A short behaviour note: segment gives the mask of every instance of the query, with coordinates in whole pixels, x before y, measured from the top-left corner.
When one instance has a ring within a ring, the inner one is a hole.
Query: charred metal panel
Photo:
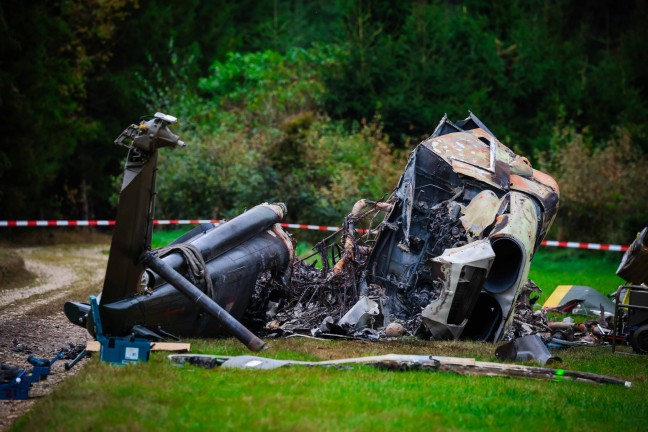
[[[459,337],[470,315],[476,304],[482,285],[495,257],[493,250],[488,240],[482,240],[456,248],[446,249],[442,255],[433,259],[437,271],[438,279],[442,284],[439,295],[427,305],[421,314],[424,325],[434,339],[454,339]]]
[[[200,236],[189,241],[185,241],[197,247],[206,262],[211,260],[254,237],[266,231],[275,224],[281,221],[286,210],[284,204],[261,204],[225,223],[219,225]],[[165,256],[165,261],[174,268],[178,268],[184,261],[180,253],[173,253]]]
[[[102,294],[102,301],[108,302],[134,294],[144,268],[139,258],[150,247],[155,199],[155,179],[157,168],[157,148],[184,146],[184,142],[167,127],[176,122],[176,118],[157,112],[153,119],[138,125],[131,125],[115,140],[115,144],[123,145],[129,148],[128,156],[126,161],[116,221]]]
[[[542,172],[532,169],[532,176],[528,178],[516,175],[510,175],[511,189],[528,195],[534,198],[539,205],[541,213],[539,220],[534,253],[540,245],[540,243],[544,238],[557,214],[559,202],[559,189],[553,178]]]
[[[381,242],[375,247],[370,258],[368,279],[384,288],[388,298],[386,310],[395,317],[406,320],[415,311],[419,311],[440,294],[440,289],[431,259],[441,254],[444,249],[465,244],[465,239],[459,228],[460,206],[451,199],[463,192],[463,184],[459,178],[442,159],[425,147],[421,146],[412,154],[395,194],[398,200],[382,225]],[[436,231],[433,227],[441,228]]]
[[[260,275],[266,271],[274,271],[278,279],[290,268],[293,250],[286,245],[283,231],[273,228],[255,236],[245,242],[226,251],[207,263],[207,270],[212,279],[213,287],[212,299],[235,318],[240,319],[243,315],[251,294]],[[102,319],[115,323],[114,332],[118,334],[125,332],[135,324],[142,324],[153,329],[160,327],[166,331],[179,336],[214,336],[227,334],[224,328],[210,316],[201,312],[199,308],[173,287],[150,270],[147,270],[158,286],[149,294],[141,295],[104,305],[102,311]],[[178,270],[183,267],[171,255],[161,259]],[[206,289],[203,281],[195,285],[202,290]],[[211,235],[211,239],[217,239],[218,235]]]
[[[146,245],[150,243],[152,232],[152,209],[149,204],[155,193],[155,176],[157,161],[157,152],[147,157],[134,149],[130,149],[126,164],[113,238],[111,245],[106,274],[103,287],[103,300],[108,302],[134,294],[144,268],[142,263],[137,260],[146,249]]]
[[[385,322],[410,320],[422,308],[421,319],[426,331],[434,338],[469,338],[494,341],[501,337],[512,316],[513,307],[520,289],[526,283],[531,257],[551,224],[558,207],[558,187],[551,177],[533,169],[527,159],[516,155],[501,143],[472,113],[469,118],[455,124],[444,118],[430,138],[424,141],[413,151],[404,173],[390,200],[394,208],[383,223],[368,261],[367,281],[386,290]]]

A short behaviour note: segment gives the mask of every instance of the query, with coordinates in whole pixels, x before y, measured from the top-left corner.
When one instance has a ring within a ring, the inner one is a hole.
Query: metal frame
[[[635,305],[629,304],[623,304],[620,302],[621,292],[625,290],[629,290],[628,293],[634,290],[635,291],[648,292],[648,287],[636,285],[623,285],[619,286],[615,294],[615,301],[614,324],[614,331],[612,343],[612,351],[615,352],[616,350],[616,345],[617,337],[619,337],[619,309],[634,310],[648,310],[648,306]]]

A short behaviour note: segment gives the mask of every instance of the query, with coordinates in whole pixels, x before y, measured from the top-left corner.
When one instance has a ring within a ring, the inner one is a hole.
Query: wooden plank
[[[100,345],[98,341],[88,341],[86,345],[86,351],[91,352],[99,352],[100,350]]]
[[[178,343],[160,342],[156,342],[151,344],[151,351],[162,351],[185,352],[190,352],[190,343]]]
[[[228,367],[228,361],[239,359],[230,366],[245,369],[271,369],[291,365],[324,366],[351,364],[368,364],[381,365],[390,369],[407,370],[417,369],[428,370],[437,370],[468,375],[514,377],[542,379],[556,381],[579,381],[623,385],[627,387],[632,387],[632,383],[621,379],[591,373],[513,364],[476,361],[474,358],[468,358],[421,355],[407,355],[389,354],[385,355],[311,362],[286,360],[280,360],[251,356],[224,356],[199,354],[197,355],[169,355],[169,360],[178,363],[188,362],[193,358],[198,358],[203,361],[195,364],[209,364],[209,368],[222,363],[222,367]],[[203,360],[212,358],[226,361],[216,364]],[[265,363],[267,367],[256,367]],[[417,365],[421,367],[411,367]]]

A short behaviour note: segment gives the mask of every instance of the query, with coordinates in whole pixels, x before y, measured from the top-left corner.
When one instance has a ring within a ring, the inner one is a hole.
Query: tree
[[[90,141],[96,134],[99,124],[85,113],[87,77],[106,62],[110,54],[105,46],[114,34],[115,23],[124,17],[120,12],[128,1],[78,3],[65,0],[51,2],[41,1],[31,2],[12,1],[3,3],[0,15],[2,27],[0,98],[0,110],[5,125],[3,144],[0,150],[0,213],[9,217],[53,217],[61,214],[63,204],[70,200],[70,190],[61,176],[70,165],[78,151],[80,143]]]

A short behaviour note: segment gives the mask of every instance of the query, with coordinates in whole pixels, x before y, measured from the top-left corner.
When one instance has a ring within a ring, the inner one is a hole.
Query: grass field
[[[562,368],[615,375],[633,382],[633,387],[492,377],[463,376],[440,372],[399,372],[379,371],[366,367],[350,370],[292,367],[270,371],[250,371],[219,369],[206,370],[193,366],[178,367],[168,362],[163,353],[153,353],[150,363],[121,367],[102,364],[95,357],[75,376],[64,382],[51,397],[42,400],[15,425],[16,430],[282,430],[309,431],[368,430],[513,430],[539,431],[550,430],[644,430],[648,418],[646,370],[647,357],[612,355],[607,348],[573,348],[559,353],[563,358]],[[395,352],[476,357],[481,360],[495,361],[493,345],[474,343],[427,342],[416,340],[376,343],[299,340],[273,340],[264,356],[289,359],[321,359]],[[192,351],[232,355],[246,353],[239,343],[230,339],[211,342],[193,341]]]
[[[151,362],[123,367],[109,366],[92,357],[78,374],[65,381],[50,397],[38,401],[34,409],[15,424],[15,430],[291,430],[299,431],[376,430],[521,430],[530,431],[561,430],[645,430],[648,423],[648,379],[648,356],[612,354],[608,347],[574,348],[553,353],[562,357],[561,368],[605,374],[632,381],[633,387],[490,377],[463,376],[441,372],[391,372],[362,367],[350,370],[294,367],[269,371],[248,371],[220,369],[206,370],[191,366],[178,367],[167,361],[165,354],[153,352]],[[261,354],[267,357],[300,360],[315,360],[391,353],[445,355],[475,358],[495,362],[494,345],[470,342],[436,342],[407,339],[377,343],[284,339],[269,341],[269,349]],[[621,255],[617,253],[577,252],[544,248],[535,257],[530,277],[544,290],[543,299],[559,284],[589,285],[604,293],[613,292],[621,282],[614,274]],[[241,344],[232,339],[214,340],[192,340],[192,352],[226,355],[249,354]]]

